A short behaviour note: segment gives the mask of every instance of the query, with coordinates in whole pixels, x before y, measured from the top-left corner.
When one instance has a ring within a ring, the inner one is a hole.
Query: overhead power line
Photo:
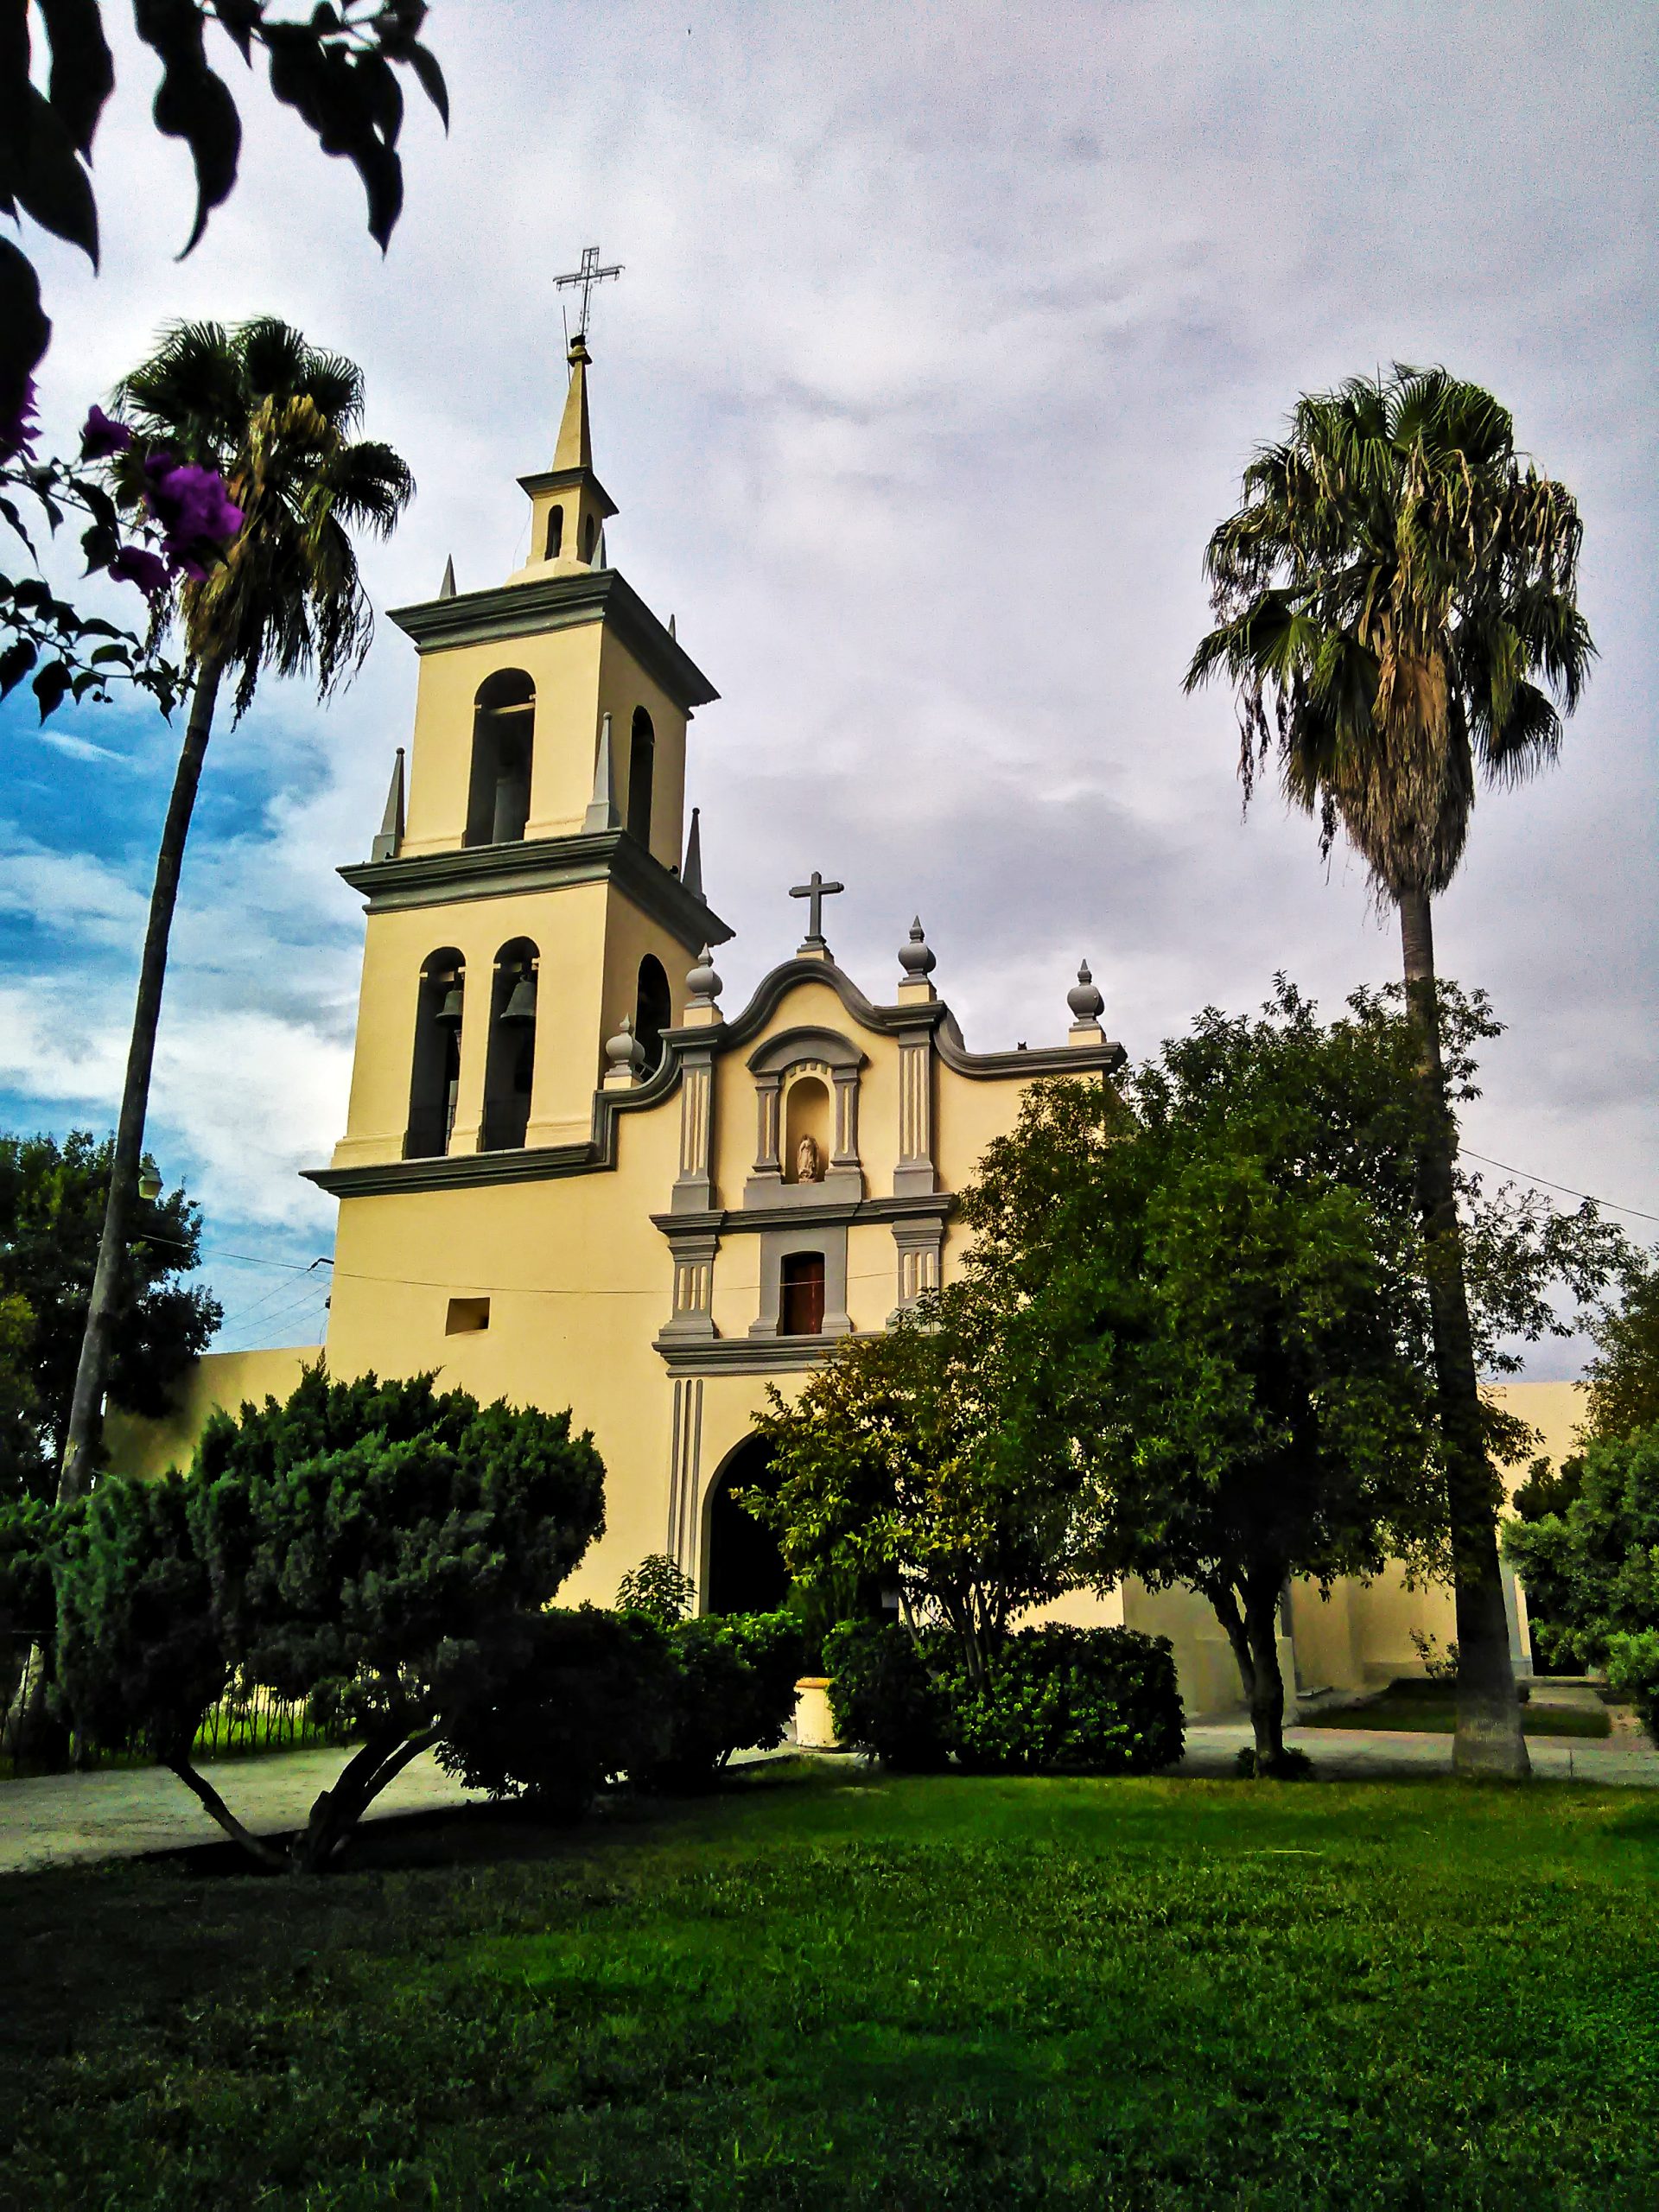
[[[1624,1205],[1532,1174],[1529,1172],[1459,1147],[1463,1155],[1541,1187],[1615,1211],[1648,1221],[1659,1222],[1659,1214]]]

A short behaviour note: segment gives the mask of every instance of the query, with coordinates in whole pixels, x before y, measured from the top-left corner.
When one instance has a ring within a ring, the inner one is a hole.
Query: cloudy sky
[[[1655,196],[1659,18],[1649,6],[1133,4],[555,4],[437,0],[429,27],[453,93],[453,132],[411,105],[405,214],[384,262],[364,233],[356,180],[249,84],[242,184],[190,261],[188,162],[148,128],[149,58],[127,51],[98,149],[105,273],[41,246],[57,328],[43,400],[58,444],[168,316],[276,312],[365,367],[372,430],[406,454],[421,493],[397,538],[365,558],[378,607],[431,594],[451,554],[463,589],[497,583],[524,555],[520,472],[547,464],[564,378],[554,276],[594,240],[626,270],[595,308],[592,407],[614,563],[664,615],[723,694],[696,722],[690,797],[702,807],[709,896],[739,932],[721,959],[729,1011],[798,934],[786,887],[815,865],[847,883],[828,925],[838,957],[874,995],[887,995],[904,925],[919,910],[970,1045],[1057,1040],[1077,957],[1092,961],[1114,1035],[1142,1053],[1204,1005],[1251,1006],[1281,967],[1325,1001],[1396,972],[1396,937],[1371,910],[1362,874],[1268,795],[1242,817],[1228,698],[1182,698],[1181,671],[1206,619],[1199,556],[1255,442],[1274,435],[1296,393],[1394,359],[1442,360],[1511,406],[1522,442],[1578,493],[1586,522],[1582,599],[1602,657],[1556,771],[1525,791],[1482,798],[1464,872],[1439,916],[1443,969],[1491,990],[1507,1023],[1465,1134],[1477,1152],[1659,1217],[1655,753]],[[301,688],[274,686],[210,753],[175,938],[150,1128],[156,1154],[202,1201],[227,1344],[315,1341],[333,1209],[296,1172],[325,1160],[343,1122],[362,925],[335,864],[365,856],[413,700],[413,651],[384,622],[362,677],[323,712]],[[16,699],[0,712],[7,775],[0,802],[0,1126],[109,1126],[174,740],[153,713],[93,709],[38,730]],[[1535,1375],[1576,1372],[1568,1345],[1541,1350]]]

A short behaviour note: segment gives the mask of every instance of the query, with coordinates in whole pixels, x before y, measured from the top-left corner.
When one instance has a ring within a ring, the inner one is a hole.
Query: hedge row
[[[1125,1629],[1052,1624],[1015,1632],[995,1650],[979,1681],[969,1679],[952,1643],[925,1632],[919,1643],[900,1625],[858,1623],[835,1630],[824,1645],[831,1708],[842,1738],[897,1770],[937,1771],[950,1762],[976,1773],[1125,1774],[1153,1771],[1179,1760],[1184,1747],[1184,1719],[1171,1643]]]

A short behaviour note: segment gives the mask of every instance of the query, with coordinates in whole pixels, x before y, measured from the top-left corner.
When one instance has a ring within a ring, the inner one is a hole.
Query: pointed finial
[[[722,981],[712,965],[712,949],[705,944],[701,950],[696,963],[687,972],[686,983],[694,1001],[710,1002],[716,999],[722,986]]]
[[[584,818],[584,831],[590,832],[619,829],[622,823],[615,804],[615,783],[613,752],[612,716],[608,710],[602,716],[601,730],[596,751],[592,797]]]
[[[404,832],[404,784],[405,758],[404,748],[399,747],[397,751],[380,831],[372,841],[371,859],[377,861],[395,859],[398,854]]]
[[[918,915],[912,919],[906,943],[899,949],[898,958],[907,980],[925,979],[937,967],[937,956],[926,944],[922,925]]]
[[[704,899],[701,851],[700,826],[700,809],[693,806],[680,880],[687,889],[700,900]]]
[[[644,1069],[645,1052],[634,1035],[632,1016],[625,1014],[615,1034],[607,1040],[605,1048],[607,1060],[606,1080],[607,1084],[618,1079],[632,1082]]]
[[[570,372],[567,394],[552,465],[556,470],[579,467],[591,470],[592,456],[586,372],[590,359],[582,332],[578,332],[571,340],[568,356]]]
[[[447,561],[438,594],[439,599],[449,599],[457,595],[457,589],[453,555]]]
[[[668,618],[668,633],[671,639],[677,639],[676,618],[674,613],[671,610]]]
[[[1103,995],[1094,982],[1087,959],[1080,962],[1077,983],[1067,992],[1067,1003],[1073,1017],[1068,1040],[1075,1045],[1090,1045],[1104,1040],[1099,1018],[1104,1008]]]

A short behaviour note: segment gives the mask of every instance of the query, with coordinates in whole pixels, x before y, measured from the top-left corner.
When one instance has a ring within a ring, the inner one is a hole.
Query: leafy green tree
[[[119,454],[124,482],[140,497],[161,452],[170,456],[173,482],[194,470],[202,511],[180,524],[211,523],[216,499],[207,479],[227,485],[238,523],[224,558],[181,576],[177,593],[193,685],[185,736],[158,853],[105,1219],[64,1446],[60,1496],[79,1495],[90,1474],[89,1452],[108,1369],[127,1218],[134,1200],[175,904],[188,835],[221,683],[232,677],[238,715],[250,704],[262,671],[315,674],[320,699],[351,673],[366,650],[372,626],[351,535],[355,529],[388,535],[414,492],[410,471],[389,446],[353,437],[364,407],[361,374],[351,361],[315,349],[287,324],[265,317],[228,330],[212,323],[175,326],[152,357],[119,387],[133,435]]]
[[[92,1739],[112,1748],[143,1742],[181,1777],[222,1827],[261,1861],[321,1872],[338,1856],[367,1806],[413,1758],[441,1739],[446,1715],[487,1675],[493,1656],[553,1595],[603,1524],[603,1466],[588,1436],[572,1437],[569,1417],[435,1392],[431,1381],[332,1382],[320,1367],[308,1372],[289,1399],[210,1420],[188,1475],[162,1486],[107,1479],[92,1497],[84,1544],[70,1552],[60,1573],[60,1679],[71,1717]],[[266,1687],[363,1738],[334,1786],[321,1795],[289,1854],[245,1834],[189,1755],[202,1712],[227,1680]]]
[[[1093,1084],[1047,1084],[1029,1095],[1017,1130],[990,1147],[963,1211],[976,1233],[968,1271],[1002,1310],[1000,1412],[1017,1458],[1076,1465],[1086,1478],[1074,1567],[1103,1588],[1132,1573],[1155,1587],[1180,1581],[1206,1598],[1230,1640],[1252,1715],[1258,1772],[1282,1767],[1283,1688],[1275,1646],[1278,1609],[1289,1579],[1374,1574],[1393,1555],[1426,1573],[1445,1567],[1443,1448],[1433,1380],[1432,1324],[1415,1188],[1414,1031],[1383,999],[1357,994],[1345,1017],[1328,1025],[1283,979],[1260,1019],[1228,1018],[1211,1009],[1112,1093]],[[1493,1365],[1515,1365],[1503,1338],[1562,1328],[1546,1293],[1567,1264],[1584,1289],[1618,1260],[1621,1242],[1591,1214],[1573,1231],[1471,1185],[1468,1195],[1485,1286],[1478,1341]],[[1494,1025],[1453,994],[1452,1069],[1466,1088],[1473,1039]],[[1483,1410],[1507,1452],[1518,1428]]]
[[[112,1142],[73,1129],[61,1141],[48,1134],[0,1137],[0,1498],[25,1493],[49,1499],[54,1494],[73,1392],[88,1291],[92,1278],[108,1192]],[[111,1331],[108,1386],[111,1401],[128,1413],[155,1418],[167,1412],[178,1378],[206,1348],[222,1315],[211,1294],[181,1281],[200,1262],[200,1211],[181,1187],[156,1199],[137,1198],[130,1220]]]
[[[1592,1436],[1616,1439],[1659,1426],[1659,1267],[1650,1259],[1632,1281],[1622,1305],[1599,1319],[1591,1329],[1599,1351],[1586,1371],[1589,1387],[1586,1428]]]
[[[1535,1630],[1552,1660],[1606,1667],[1611,1681],[1636,1697],[1650,1732],[1659,1739],[1659,1425],[1620,1436],[1592,1439],[1586,1448],[1579,1492],[1561,1512],[1506,1523],[1503,1547],[1532,1593],[1538,1592],[1548,1617]]]
[[[1427,1238],[1440,1419],[1444,1441],[1460,1654],[1455,1763],[1460,1772],[1520,1776],[1529,1770],[1507,1637],[1495,1525],[1502,1489],[1485,1447],[1457,1205],[1456,1126],[1446,1090],[1431,901],[1450,884],[1463,855],[1478,780],[1502,788],[1524,780],[1557,757],[1564,715],[1577,706],[1595,649],[1576,601],[1580,522],[1572,495],[1516,452],[1512,417],[1491,394],[1441,370],[1395,367],[1388,378],[1358,378],[1298,401],[1285,442],[1261,448],[1245,472],[1239,509],[1214,531],[1205,556],[1218,625],[1199,644],[1185,678],[1188,690],[1224,671],[1239,696],[1245,793],[1272,756],[1291,802],[1319,817],[1325,851],[1341,827],[1367,866],[1377,896],[1397,907],[1423,1105],[1417,1150],[1417,1192]]]
[[[1001,1426],[1001,1350],[990,1306],[963,1289],[955,1287],[904,1311],[884,1336],[842,1338],[791,1404],[772,1389],[755,1425],[772,1446],[776,1491],[746,1496],[747,1510],[775,1528],[787,1567],[799,1586],[855,1587],[873,1579],[899,1591],[903,1618],[918,1640],[923,1622],[936,1618],[954,1637],[969,1680],[977,1681],[1014,1615],[1074,1586],[1078,1574],[1067,1560],[1077,1483],[1068,1459],[1013,1455]]]

